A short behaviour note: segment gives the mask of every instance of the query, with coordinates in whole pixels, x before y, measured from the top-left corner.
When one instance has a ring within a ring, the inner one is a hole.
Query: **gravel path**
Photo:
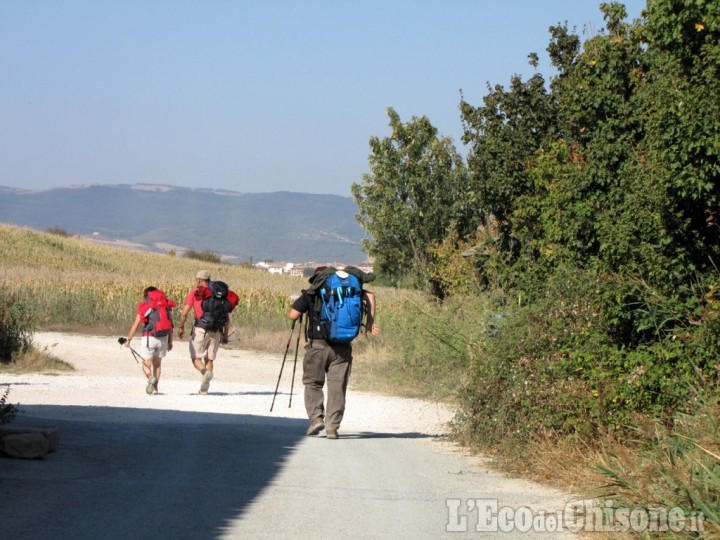
[[[0,459],[0,495],[14,504],[0,507],[3,534],[9,538],[413,538],[570,538],[568,531],[558,532],[555,518],[573,497],[527,481],[505,478],[483,467],[482,459],[467,456],[441,437],[453,412],[441,404],[350,391],[340,440],[304,436],[307,423],[303,408],[299,358],[292,404],[289,408],[292,358],[288,355],[273,412],[269,412],[283,356],[228,349],[220,350],[208,396],[197,395],[201,379],[189,361],[186,343],[180,342],[164,361],[158,395],[147,395],[141,370],[129,350],[119,346],[115,337],[93,337],[39,332],[34,343],[76,366],[72,374],[4,375],[0,384],[10,384],[9,402],[21,404],[16,425],[55,426],[60,429],[60,450],[39,461]],[[528,532],[524,523],[529,516],[535,520]],[[477,532],[483,525],[496,531]]]

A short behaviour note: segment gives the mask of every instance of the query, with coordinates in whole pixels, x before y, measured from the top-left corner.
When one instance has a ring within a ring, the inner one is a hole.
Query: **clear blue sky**
[[[461,152],[460,90],[470,103],[480,104],[489,83],[507,85],[512,74],[532,75],[526,56],[534,51],[540,55],[539,73],[552,74],[545,51],[549,38],[548,27],[562,21],[595,34],[603,25],[598,1],[584,0],[169,0],[0,0],[0,186],[40,189],[77,184],[154,183],[255,192],[292,191],[350,196],[350,186],[368,170],[369,137],[389,135],[386,107],[393,107],[405,122],[413,116],[427,116],[443,135],[452,136]],[[624,2],[632,19],[638,17],[646,2],[635,0]]]

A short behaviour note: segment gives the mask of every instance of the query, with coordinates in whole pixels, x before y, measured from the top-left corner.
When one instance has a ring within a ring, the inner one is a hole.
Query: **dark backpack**
[[[229,289],[227,283],[220,281],[211,281],[209,284],[209,294],[206,298],[202,300],[202,307],[203,313],[201,318],[196,322],[196,326],[212,332],[216,332],[222,329],[229,321],[229,313],[232,311],[233,307],[228,299]]]
[[[333,343],[349,343],[359,334],[362,323],[364,312],[362,281],[353,273],[343,272],[339,275],[334,271],[323,278],[321,283],[312,283],[315,290],[315,305],[317,319],[327,341]]]
[[[172,319],[172,308],[177,306],[172,300],[168,300],[164,292],[160,290],[148,291],[146,299],[148,308],[145,314],[147,321],[143,328],[143,334],[156,337],[163,337],[172,334],[174,326]]]

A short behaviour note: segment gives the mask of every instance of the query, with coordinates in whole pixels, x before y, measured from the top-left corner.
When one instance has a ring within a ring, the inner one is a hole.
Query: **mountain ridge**
[[[208,188],[191,188],[161,184],[92,184],[68,186],[37,190],[0,186],[0,222],[45,230],[56,227],[73,234],[142,245],[153,251],[183,250],[210,251],[219,254],[231,262],[258,261],[340,261],[350,264],[359,264],[367,258],[362,249],[364,232],[354,219],[359,209],[351,197],[282,191],[267,193],[246,193]]]

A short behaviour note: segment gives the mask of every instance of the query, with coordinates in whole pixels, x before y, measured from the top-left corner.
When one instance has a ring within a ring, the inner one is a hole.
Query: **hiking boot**
[[[326,438],[329,439],[338,439],[339,435],[337,430],[328,429],[326,433]]]
[[[325,428],[324,421],[322,417],[318,417],[313,419],[311,423],[306,432],[308,436],[313,436],[318,434]]]
[[[213,376],[213,372],[211,371],[206,371],[204,375],[203,376],[201,385],[199,393],[202,394],[207,394],[208,388],[209,390],[210,381],[212,380]]]
[[[149,395],[153,394],[156,390],[157,384],[157,379],[154,377],[149,377],[147,381],[146,392]]]

